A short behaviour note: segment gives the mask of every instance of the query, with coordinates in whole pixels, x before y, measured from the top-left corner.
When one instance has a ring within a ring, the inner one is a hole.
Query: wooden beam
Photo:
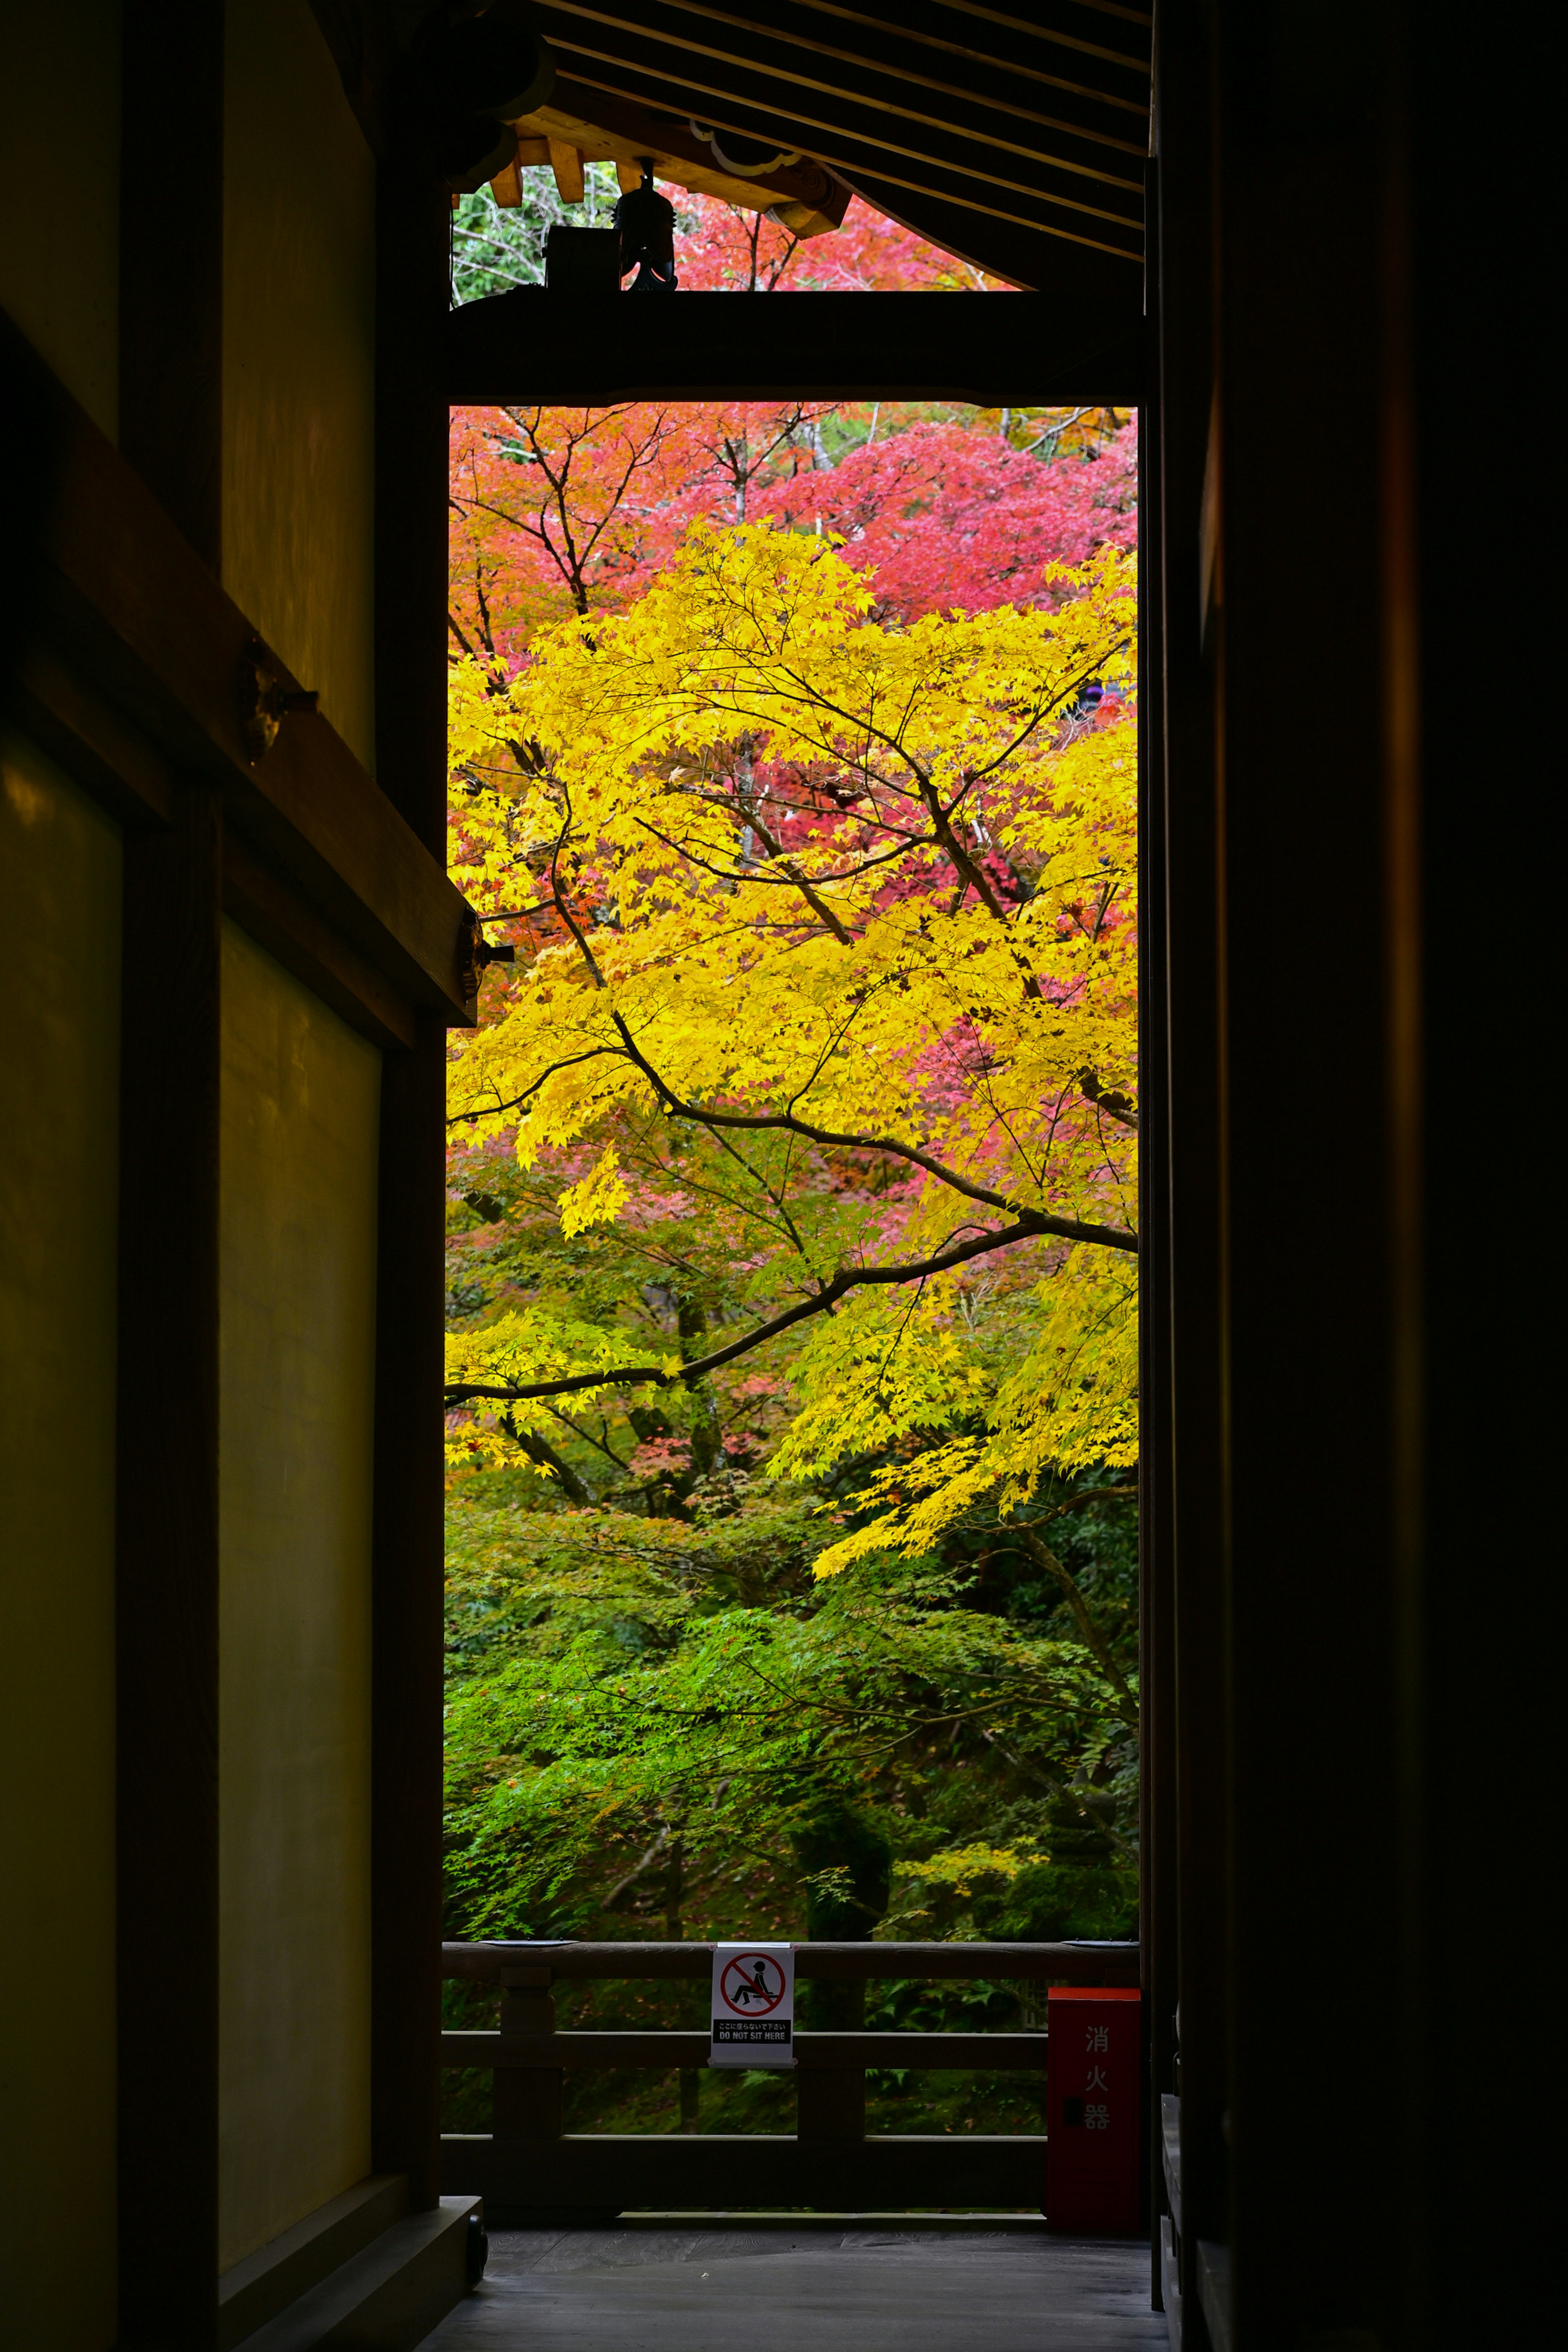
[[[1139,1948],[1133,1944],[818,1942],[795,1945],[797,1978],[840,1981],[913,1978],[955,1979],[990,1977],[1111,1985],[1139,1983]],[[574,1944],[444,1943],[441,1972],[447,1978],[499,1982],[502,1971],[533,1960],[548,1966],[554,1979],[606,1980],[706,1979],[710,1976],[713,1947],[708,1943],[653,1942]]]
[[[416,1018],[406,1001],[289,887],[231,832],[225,839],[222,874],[224,911],[355,1030],[382,1050],[401,1050],[414,1045],[417,1032]]]
[[[515,208],[521,205],[521,197],[519,155],[515,151],[511,160],[489,183],[491,194],[497,205],[502,208]]]
[[[10,666],[8,687],[18,723],[121,825],[133,831],[172,823],[175,786],[174,772],[141,731],[83,682],[57,648],[36,638],[20,646]]]
[[[581,204],[584,195],[584,161],[582,150],[561,139],[550,138],[548,142],[549,160],[559,197],[565,204]]]
[[[122,814],[127,793],[155,814],[154,770],[202,777],[217,789],[229,827],[409,1003],[457,1025],[472,1019],[461,980],[465,901],[323,716],[290,716],[266,756],[252,766],[241,724],[242,665],[257,634],[140,478],[40,362],[12,322],[0,317],[0,360],[26,376],[55,425],[53,498],[42,528],[23,656],[36,701],[54,695],[60,740],[75,735],[84,752],[72,770],[90,791],[107,769],[119,780],[105,797]],[[445,784],[443,672],[437,671],[436,803]],[[276,661],[284,687],[300,684]],[[6,463],[26,463],[25,452],[10,452]]]
[[[980,405],[1137,402],[1143,374],[1144,327],[1138,278],[1111,264],[1099,300],[1070,308],[1024,296],[984,299],[919,294],[802,294],[745,300],[725,294],[682,294],[668,301],[616,301],[609,296],[570,297],[529,288],[464,305],[446,320],[446,390],[453,404],[604,404],[619,399],[938,398],[976,402]],[[1073,264],[1069,282],[1081,289],[1100,283],[1092,258]]]
[[[542,132],[545,161],[551,140],[565,140],[591,159],[613,161],[637,172],[630,185],[640,184],[640,160],[652,156],[656,178],[750,209],[774,209],[784,222],[804,236],[818,234],[841,224],[848,201],[848,188],[820,164],[804,157],[746,179],[723,170],[710,143],[697,136],[687,121],[676,121],[642,105],[563,80],[557,83],[549,104],[519,120],[521,132]]]
[[[450,2137],[442,2140],[443,2192],[483,2194],[492,2206],[540,2211],[732,2209],[740,2204],[865,2211],[963,2205],[1042,2209],[1044,2196],[1045,2137],[967,2134],[877,2136],[856,2141],[814,2141],[775,2135],[573,2135],[533,2142]]]

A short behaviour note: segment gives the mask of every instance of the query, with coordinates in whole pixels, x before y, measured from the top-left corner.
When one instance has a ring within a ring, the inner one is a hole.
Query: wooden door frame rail
[[[409,1045],[419,1015],[466,1027],[475,1016],[463,985],[468,904],[328,719],[311,711],[289,716],[271,747],[253,766],[241,726],[242,667],[260,632],[230,599],[144,484],[1,311],[0,360],[11,423],[5,503],[23,522],[6,559],[15,564],[4,684],[8,715],[131,833],[169,827],[177,776],[216,785],[223,809],[225,908],[287,967],[380,1046]],[[269,658],[286,691],[300,685],[273,654]]]
[[[921,293],[800,293],[764,298],[704,292],[644,299],[519,289],[459,306],[446,320],[443,368],[451,405],[558,404],[598,405],[626,400],[944,399],[992,406],[1082,404],[1135,405],[1144,394],[1146,331],[1140,280],[1130,273],[1127,293],[1071,304],[1038,293],[999,294],[983,301]]]

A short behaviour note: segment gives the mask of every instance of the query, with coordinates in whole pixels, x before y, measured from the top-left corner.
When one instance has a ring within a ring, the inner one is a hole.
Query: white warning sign
[[[795,1948],[786,1943],[721,1943],[714,1947],[710,2063],[755,2067],[795,2065],[794,2034]]]

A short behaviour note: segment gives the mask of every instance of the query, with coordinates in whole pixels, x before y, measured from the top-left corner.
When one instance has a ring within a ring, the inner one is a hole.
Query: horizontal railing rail
[[[442,2035],[442,2063],[446,2067],[691,2068],[708,2064],[710,2041],[706,2032],[658,2030],[623,2032],[574,2032],[535,2034],[492,2032],[447,2032]],[[1020,2032],[826,2032],[797,2028],[793,2038],[797,2071],[873,2068],[898,2065],[929,2069],[1043,2068],[1047,2037],[1043,2029]]]
[[[1100,1943],[1081,1940],[1047,1943],[802,1942],[794,1945],[796,1978],[825,1980],[1004,1978],[1134,1985],[1139,1981],[1139,1947],[1132,1942]],[[709,1978],[714,1945],[704,1942],[497,1942],[443,1944],[443,1975],[500,1983],[505,1974],[519,1968],[543,1967],[559,1980]]]
[[[562,2126],[565,2073],[596,2067],[689,2070],[707,2065],[710,2043],[706,2031],[557,2031],[552,1987],[586,1981],[709,1979],[714,1946],[702,1942],[581,1943],[532,1941],[444,1944],[442,1967],[447,1978],[496,1985],[501,1993],[499,2027],[442,2032],[442,2067],[489,2069],[493,2081],[492,2133],[443,2137],[442,2186],[449,2193],[483,2193],[494,2207],[552,2215],[653,2208],[688,2210],[793,2206],[871,2210],[947,2205],[1040,2208],[1044,2192],[1044,2135],[866,2135],[866,2069],[1042,2071],[1048,2056],[1046,2032],[795,2032],[796,2134],[565,2134]],[[808,1982],[977,1979],[1120,1986],[1139,1982],[1138,1946],[1081,1942],[982,1944],[797,1943],[795,1977]]]

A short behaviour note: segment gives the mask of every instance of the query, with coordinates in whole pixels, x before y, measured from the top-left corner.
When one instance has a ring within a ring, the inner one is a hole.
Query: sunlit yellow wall
[[[0,303],[108,436],[117,433],[120,92],[120,0],[73,0],[69,7],[10,1],[0,8]]]
[[[36,2352],[106,2352],[115,2334],[114,1732],[114,1432],[121,847],[118,832],[37,749],[11,737],[0,742],[0,2341]]]
[[[379,1056],[240,931],[225,926],[221,1190],[220,2266],[237,2260],[369,2172],[369,1735],[372,1407]]]
[[[306,0],[228,0],[226,19],[223,584],[305,685],[320,691],[325,714],[367,765],[373,764],[374,163]]]

